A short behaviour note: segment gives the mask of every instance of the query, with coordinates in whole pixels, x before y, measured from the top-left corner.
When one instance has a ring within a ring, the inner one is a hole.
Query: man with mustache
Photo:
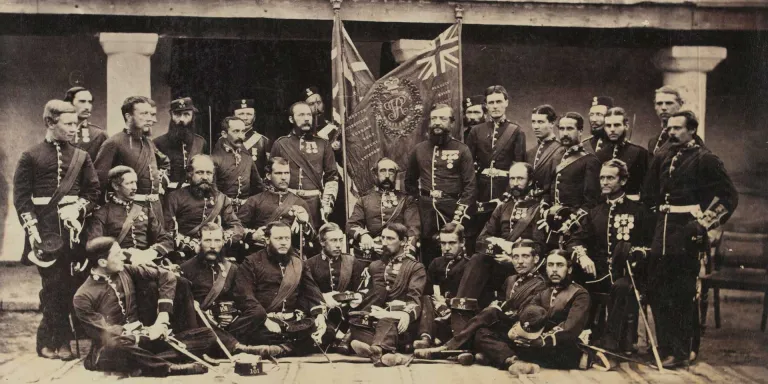
[[[468,97],[464,100],[463,139],[466,144],[469,133],[474,126],[484,123],[486,120],[487,109],[485,105],[485,97],[482,95],[473,95],[475,96]]]
[[[399,166],[391,159],[385,157],[380,159],[373,170],[376,180],[376,187],[357,201],[352,213],[347,222],[346,231],[349,238],[354,240],[359,247],[363,251],[363,255],[375,255],[372,251],[376,248],[375,239],[379,237],[384,227],[390,223],[397,223],[405,225],[408,229],[408,236],[414,249],[419,238],[421,225],[417,200],[401,191],[395,189],[395,185],[399,171]]]
[[[154,139],[154,143],[158,150],[167,156],[170,161],[170,170],[168,174],[169,179],[168,186],[169,192],[182,187],[185,181],[187,163],[192,157],[199,154],[208,153],[208,143],[203,137],[194,133],[197,110],[191,98],[185,97],[171,101],[169,114],[170,112],[171,119],[167,133]]]
[[[696,141],[695,136],[699,121],[692,111],[679,111],[670,115],[667,125],[670,145],[668,150],[656,154],[645,182],[642,194],[643,201],[654,212],[659,212],[651,248],[649,264],[648,295],[654,315],[661,356],[668,356],[662,362],[665,367],[679,366],[688,362],[692,352],[697,352],[698,341],[695,327],[699,327],[698,314],[694,299],[696,292],[696,282],[700,269],[700,258],[709,246],[707,232],[725,223],[738,206],[738,195],[721,160],[715,155]]]
[[[545,250],[548,235],[537,228],[537,223],[542,217],[542,211],[545,209],[540,197],[536,196],[532,188],[533,182],[532,178],[533,168],[529,163],[519,162],[509,167],[509,190],[502,203],[495,209],[478,238],[476,247],[479,251],[472,256],[461,279],[455,299],[451,301],[452,306],[451,321],[454,335],[466,327],[468,322],[478,310],[487,306],[495,299],[507,278],[515,273],[514,264],[510,258],[512,244],[519,239],[530,239],[537,244],[538,252]]]
[[[591,136],[581,141],[581,143],[586,152],[594,154],[601,150],[606,143],[607,139],[605,129],[605,117],[608,110],[614,106],[614,102],[613,98],[606,96],[594,96],[588,114],[588,118],[591,130]]]
[[[580,136],[583,129],[584,121],[583,117],[575,112],[567,112],[559,121],[558,127],[560,135],[560,142],[567,149],[555,169],[555,179],[551,191],[549,200],[553,205],[552,209],[558,209],[561,205],[577,209],[589,209],[597,204],[600,194],[599,179],[600,163],[597,157],[593,154],[586,152],[580,142]]]
[[[450,309],[447,302],[456,295],[461,280],[467,265],[469,257],[465,252],[464,238],[464,229],[460,224],[448,223],[440,229],[438,236],[442,252],[442,256],[433,260],[427,270],[427,283],[425,289],[427,294],[422,299],[422,314],[419,325],[419,339],[413,343],[414,349],[427,348],[437,343],[441,343],[451,337],[452,333],[450,326]]]
[[[313,340],[317,344],[326,331],[326,308],[323,302],[323,297],[312,276],[309,267],[296,253],[291,244],[291,230],[288,224],[279,221],[270,223],[266,227],[267,248],[248,256],[238,268],[235,280],[234,302],[240,316],[230,325],[229,330],[240,342],[261,348],[270,355],[275,357],[287,355],[306,355],[313,350]]]
[[[108,172],[117,165],[125,165],[137,171],[137,190],[134,201],[153,209],[159,218],[163,216],[160,194],[164,193],[161,181],[170,168],[170,160],[163,154],[158,151],[154,143],[150,138],[153,125],[157,122],[157,109],[154,101],[144,96],[132,96],[125,99],[121,109],[126,125],[124,131],[108,138],[101,147],[94,163],[104,193],[108,184]]]
[[[465,328],[457,333],[442,346],[431,348],[414,350],[414,355],[420,358],[434,358],[443,350],[457,350],[471,345],[476,354],[462,354],[457,357],[462,364],[468,364],[475,361],[484,361],[505,370],[511,365],[514,354],[510,348],[507,333],[517,320],[522,309],[542,290],[546,288],[546,280],[537,270],[540,261],[539,252],[539,246],[532,240],[519,238],[511,246],[511,254],[507,256],[514,267],[515,274],[507,277],[501,290],[503,294],[502,299],[493,302],[470,320]]]
[[[339,177],[333,151],[328,141],[316,136],[312,127],[313,115],[309,105],[304,102],[296,102],[289,109],[289,120],[293,126],[290,134],[277,139],[272,147],[271,156],[285,158],[290,164],[291,171],[290,175],[289,190],[305,200],[309,208],[312,226],[317,229],[328,219],[328,215],[332,212],[339,189]]]
[[[63,101],[72,103],[77,111],[78,119],[78,130],[73,139],[73,145],[87,152],[94,161],[102,144],[108,137],[105,131],[100,127],[91,123],[90,119],[93,107],[93,97],[90,91],[86,88],[79,86],[75,86],[66,91]]]
[[[317,233],[322,249],[320,253],[308,259],[307,263],[314,279],[323,295],[328,311],[329,333],[323,338],[332,345],[332,349],[337,353],[347,354],[351,352],[349,344],[352,335],[348,330],[348,314],[351,309],[361,305],[362,295],[368,292],[367,283],[370,279],[365,262],[343,252],[345,239],[344,233],[337,224],[330,222],[322,226]],[[345,298],[342,302],[340,296],[352,294],[354,299]]]
[[[580,283],[592,294],[610,295],[607,307],[593,306],[588,327],[593,331],[591,339],[597,341],[597,346],[617,352],[632,351],[637,328],[638,304],[634,296],[633,287],[625,263],[630,262],[633,271],[635,282],[639,284],[644,282],[645,272],[645,248],[650,245],[652,234],[652,219],[645,206],[628,198],[625,188],[631,176],[626,163],[617,159],[611,159],[603,163],[600,174],[601,193],[604,199],[600,204],[588,211],[588,215],[583,218],[578,230],[570,238],[566,246],[573,256],[578,267],[574,273],[574,280]],[[610,116],[606,120],[607,131],[610,137],[612,120]],[[601,314],[607,312],[607,319]]]
[[[455,122],[454,110],[448,105],[437,103],[430,109],[429,138],[414,147],[409,157],[405,179],[405,191],[418,201],[421,224],[421,262],[427,265],[436,257],[439,247],[434,237],[442,226],[449,222],[455,222],[460,224],[469,218],[468,213],[476,201],[476,184],[472,153],[466,145],[450,136]]]
[[[604,128],[606,141],[601,149],[596,152],[596,155],[602,164],[613,159],[622,160],[628,168],[629,176],[623,189],[629,199],[639,201],[642,184],[650,164],[651,157],[646,149],[629,142],[627,137],[627,133],[630,128],[628,124],[628,118],[623,108],[619,107],[609,108],[605,116]]]
[[[236,244],[242,240],[244,231],[241,222],[235,213],[233,204],[231,199],[216,189],[214,182],[214,162],[208,155],[196,155],[190,159],[187,169],[187,179],[190,185],[181,188],[169,194],[165,201],[164,212],[164,227],[169,231],[174,231],[175,240],[177,245],[177,251],[185,257],[197,254],[199,247],[199,230],[205,224],[214,221],[220,222],[224,230],[224,237],[228,245]]]
[[[230,108],[232,115],[242,120],[245,124],[245,136],[243,142],[243,146],[246,152],[248,152],[255,164],[260,175],[265,175],[266,166],[269,159],[269,151],[271,147],[271,140],[265,136],[262,127],[262,132],[258,132],[254,127],[255,117],[255,99],[240,99],[231,101]],[[219,141],[223,140],[223,134]]]
[[[255,163],[251,158],[243,145],[245,138],[245,123],[237,117],[230,116],[221,121],[222,137],[216,144],[211,155],[215,165],[215,178],[218,190],[232,199],[236,212],[245,202],[248,197],[261,193],[264,189],[263,181]]]
[[[59,100],[51,100],[45,104],[43,118],[46,130],[44,139],[24,152],[19,160],[14,176],[13,204],[28,238],[19,240],[24,241],[24,250],[20,261],[25,265],[37,264],[42,283],[40,294],[42,317],[37,333],[37,354],[45,358],[70,360],[74,358],[70,346],[72,333],[68,316],[71,308],[72,299],[78,283],[72,275],[71,265],[82,260],[81,255],[69,246],[72,234],[76,243],[80,223],[95,207],[98,197],[98,179],[90,157],[87,153],[71,144],[77,132],[78,122],[77,110],[72,104]],[[58,250],[43,252],[44,240],[62,240]]]
[[[537,140],[538,144],[536,148],[529,151],[527,155],[527,160],[533,167],[533,178],[534,186],[542,196],[549,196],[556,168],[566,150],[560,143],[555,134],[557,118],[557,114],[551,105],[546,104],[533,108],[531,116],[531,124],[533,133]]]
[[[489,86],[485,91],[485,105],[488,111],[489,119],[485,123],[475,126],[469,134],[466,142],[472,154],[477,172],[477,214],[474,218],[474,226],[468,229],[469,238],[473,238],[480,231],[495,207],[493,200],[501,197],[507,188],[507,171],[514,162],[526,162],[526,138],[525,134],[518,125],[506,119],[506,109],[509,103],[509,97],[505,88],[499,85]],[[470,251],[474,250],[474,244],[470,244]]]
[[[304,260],[307,254],[313,254],[316,247],[314,239],[315,229],[310,225],[309,207],[305,201],[289,190],[288,186],[291,178],[290,163],[282,157],[271,157],[267,166],[267,183],[265,191],[250,197],[246,201],[237,212],[238,217],[245,228],[245,240],[250,244],[254,244],[256,248],[262,248],[266,243],[265,228],[268,223],[276,221],[282,221],[291,225],[293,237],[292,242],[293,247],[298,249],[302,236],[304,240],[305,253],[301,256]],[[303,229],[303,236],[299,234]]]
[[[408,242],[406,227],[401,224],[391,223],[386,226],[381,235],[382,245],[382,258],[371,263],[369,269],[371,276],[371,288],[363,300],[362,309],[359,313],[351,313],[352,340],[350,344],[357,355],[368,358],[377,366],[392,366],[406,364],[406,357],[396,352],[410,343],[422,309],[422,297],[426,280],[426,275],[424,266],[406,253]]]

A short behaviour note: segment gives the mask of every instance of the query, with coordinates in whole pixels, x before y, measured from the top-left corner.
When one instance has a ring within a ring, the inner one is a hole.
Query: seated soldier
[[[532,298],[530,306],[542,307],[541,313],[546,313],[546,324],[537,333],[532,321],[519,320],[519,325],[512,328],[505,338],[487,330],[479,330],[475,337],[475,349],[485,354],[493,364],[502,369],[507,369],[515,376],[521,373],[534,373],[542,365],[549,368],[562,369],[588,369],[588,362],[578,345],[580,341],[579,336],[584,329],[588,319],[590,302],[589,293],[582,287],[571,280],[572,262],[564,250],[554,250],[547,255],[546,270],[548,280],[547,287]],[[520,364],[518,359],[535,365]]]
[[[419,339],[413,343],[414,349],[425,348],[449,339],[452,335],[450,324],[450,310],[446,300],[454,298],[468,261],[465,249],[464,226],[454,223],[447,223],[440,230],[438,234],[442,255],[431,262],[427,271],[427,282],[425,290],[432,295],[425,295],[422,300],[422,311],[419,328]]]
[[[345,235],[337,224],[330,222],[320,228],[318,234],[322,249],[321,253],[306,260],[313,277],[323,295],[328,311],[328,332],[325,339],[333,343],[333,348],[337,353],[350,354],[349,342],[352,334],[348,331],[349,325],[347,320],[350,309],[360,305],[362,298],[362,294],[367,293],[367,284],[370,280],[365,263],[351,255],[343,253]]]
[[[469,321],[466,328],[456,334],[442,346],[415,350],[414,355],[419,358],[436,358],[460,352],[459,348],[470,344],[479,330],[484,329],[505,337],[509,329],[517,320],[522,309],[541,291],[546,288],[546,280],[538,273],[539,255],[537,246],[532,240],[524,239],[519,239],[513,244],[510,259],[514,266],[516,274],[507,278],[502,290],[505,294],[502,301],[496,301],[484,309]],[[499,351],[493,348],[487,348],[484,354],[478,353],[473,356],[470,352],[457,355],[460,362],[465,365],[469,364],[476,360],[480,362],[489,361],[504,361],[507,356],[499,356]]]
[[[243,228],[241,222],[235,214],[232,200],[224,194],[217,190],[214,180],[214,163],[208,155],[196,155],[191,158],[187,167],[187,179],[190,184],[170,193],[167,197],[163,208],[164,220],[164,227],[169,231],[173,230],[178,252],[184,260],[197,254],[199,250],[199,230],[206,223],[216,220],[224,227],[224,235],[228,245],[239,243],[243,237]]]
[[[199,363],[175,364],[189,359],[184,355],[171,347],[171,343],[183,343],[187,351],[198,356],[212,349],[215,344],[214,334],[207,328],[190,329],[176,334],[174,339],[169,339],[169,315],[172,311],[175,292],[176,278],[171,272],[151,265],[125,265],[125,253],[114,238],[103,237],[90,240],[87,255],[92,264],[91,275],[76,293],[73,301],[75,313],[92,341],[91,349],[83,364],[90,370],[132,372],[139,370],[142,375],[163,377],[168,375],[199,374],[207,372],[207,368]],[[139,308],[138,301],[143,299],[136,295],[136,288],[151,281],[156,282],[159,288],[159,298],[154,306],[157,312],[154,325],[144,326],[139,320]]]
[[[299,197],[288,189],[291,173],[288,161],[280,157],[274,157],[269,160],[266,171],[266,177],[267,183],[264,191],[248,198],[238,211],[237,215],[245,228],[245,241],[254,247],[251,252],[263,249],[266,243],[265,228],[268,223],[281,220],[291,225],[292,233],[292,244],[294,248],[303,251],[301,256],[303,260],[307,254],[315,254],[316,246],[314,242],[315,232],[310,222],[309,207],[304,199]]]
[[[233,321],[228,330],[241,343],[256,346],[274,357],[289,355],[305,355],[311,351],[313,341],[317,346],[326,331],[326,311],[322,294],[316,284],[306,263],[300,259],[291,245],[291,230],[289,225],[283,222],[277,221],[268,224],[265,229],[265,234],[268,241],[266,248],[248,256],[238,268],[235,280],[235,291],[234,295],[235,307],[240,313],[239,317]],[[313,326],[317,330],[312,333]]]
[[[357,355],[370,358],[376,366],[392,366],[404,364],[406,360],[405,356],[396,353],[398,349],[407,346],[412,340],[412,327],[419,318],[421,311],[421,300],[426,280],[426,274],[424,266],[406,253],[408,242],[407,229],[403,224],[391,223],[386,226],[381,235],[382,245],[382,258],[371,263],[369,269],[373,285],[361,304],[362,311],[350,313],[350,325],[352,329],[352,341],[350,345]]]

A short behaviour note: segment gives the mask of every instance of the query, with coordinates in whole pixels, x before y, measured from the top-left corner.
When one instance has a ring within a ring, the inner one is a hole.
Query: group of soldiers
[[[516,375],[536,372],[540,366],[573,369],[597,365],[609,370],[616,360],[637,352],[637,330],[647,303],[653,312],[659,352],[666,368],[688,364],[698,350],[698,311],[695,298],[701,256],[708,248],[707,232],[726,222],[739,199],[720,159],[708,150],[697,133],[697,115],[684,109],[679,92],[668,85],[655,91],[654,102],[661,130],[644,148],[629,142],[629,114],[609,97],[593,97],[587,119],[575,111],[559,115],[551,105],[536,106],[531,113],[531,130],[538,144],[528,152],[525,130],[505,117],[510,97],[504,87],[496,85],[464,101],[462,138],[452,138],[457,115],[448,104],[434,104],[429,110],[428,138],[413,148],[403,168],[393,159],[382,157],[371,171],[376,187],[359,198],[348,218],[344,215],[344,180],[338,164],[344,150],[338,125],[326,119],[318,89],[310,86],[288,110],[290,133],[272,142],[259,131],[253,99],[234,100],[210,155],[206,140],[192,131],[198,111],[190,97],[171,101],[169,132],[152,140],[152,127],[157,121],[157,105],[145,96],[128,97],[121,107],[126,127],[111,137],[89,121],[94,102],[90,91],[80,86],[68,90],[63,100],[50,100],[44,107],[45,139],[22,154],[14,179],[14,203],[28,238],[21,261],[36,264],[42,277],[41,306],[43,316],[36,339],[40,357],[72,360],[73,329],[83,331],[94,342],[85,363],[87,369],[135,372],[150,376],[204,373],[207,365],[189,362],[189,353],[211,360],[241,354],[275,357],[331,351],[368,357],[377,367],[407,364],[410,358],[454,358],[463,364],[489,364]],[[581,139],[587,122],[592,137]]]

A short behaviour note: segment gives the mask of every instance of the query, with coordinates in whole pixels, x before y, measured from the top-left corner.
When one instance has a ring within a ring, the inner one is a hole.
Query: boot
[[[206,366],[199,363],[189,363],[185,364],[171,364],[168,368],[168,375],[191,375],[204,374],[208,372],[208,368]]]
[[[377,346],[370,346],[369,344],[356,340],[352,340],[350,345],[355,354],[361,357],[369,358],[374,365],[377,365],[381,363],[382,356],[383,352],[381,348]]]
[[[508,371],[514,378],[521,376],[519,375],[524,375],[535,374],[540,372],[540,366],[536,364],[532,363],[528,363],[520,361],[516,361],[509,366]]]
[[[422,334],[419,340],[417,340],[413,342],[413,346],[414,350],[419,349],[423,349],[432,347],[432,337],[427,334]]]
[[[255,346],[243,345],[239,345],[236,347],[236,351],[259,356],[264,357],[270,356],[276,358],[285,355],[285,350],[281,347],[277,345],[259,345]]]
[[[416,358],[425,359],[435,359],[437,358],[436,354],[446,349],[444,345],[439,347],[428,348],[420,349],[416,349],[413,353]]]
[[[351,332],[348,332],[336,345],[333,349],[334,352],[344,355],[349,355],[353,352],[350,346]]]
[[[386,353],[381,358],[381,363],[385,366],[390,367],[394,366],[403,365],[407,362],[408,358],[405,355],[397,353]]]
[[[68,342],[67,344],[63,344],[58,350],[58,356],[61,360],[65,361],[69,361],[74,359],[75,357],[73,353],[69,344]]]
[[[474,361],[476,364],[483,365],[489,365],[489,362],[486,356],[483,353],[477,352],[474,357]]]
[[[59,357],[56,352],[56,351],[51,348],[47,347],[43,347],[39,352],[39,356],[44,358],[51,359],[58,359]]]
[[[474,355],[471,353],[462,353],[457,356],[457,361],[463,366],[471,366],[474,362]]]

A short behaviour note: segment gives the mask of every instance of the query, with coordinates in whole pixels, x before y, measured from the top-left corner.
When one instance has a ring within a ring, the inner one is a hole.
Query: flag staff
[[[463,65],[462,46],[461,42],[462,36],[462,25],[464,9],[461,4],[456,4],[454,11],[458,30],[458,37],[459,41],[458,48],[458,60],[459,82],[459,107],[459,117],[458,121],[462,121],[464,105],[463,102]],[[463,127],[460,125],[458,139],[464,142]]]
[[[343,41],[340,13],[342,0],[330,0],[334,13],[334,19],[333,38],[337,43],[336,50],[337,48],[337,64],[335,68],[337,80],[335,86],[338,86],[339,98],[341,102],[338,103],[339,107],[339,121],[341,133],[343,165],[342,163],[343,173],[342,178],[345,201],[344,206],[345,219],[349,219],[349,190],[351,181],[349,178],[347,154],[346,131],[346,85],[344,77],[344,39]]]

